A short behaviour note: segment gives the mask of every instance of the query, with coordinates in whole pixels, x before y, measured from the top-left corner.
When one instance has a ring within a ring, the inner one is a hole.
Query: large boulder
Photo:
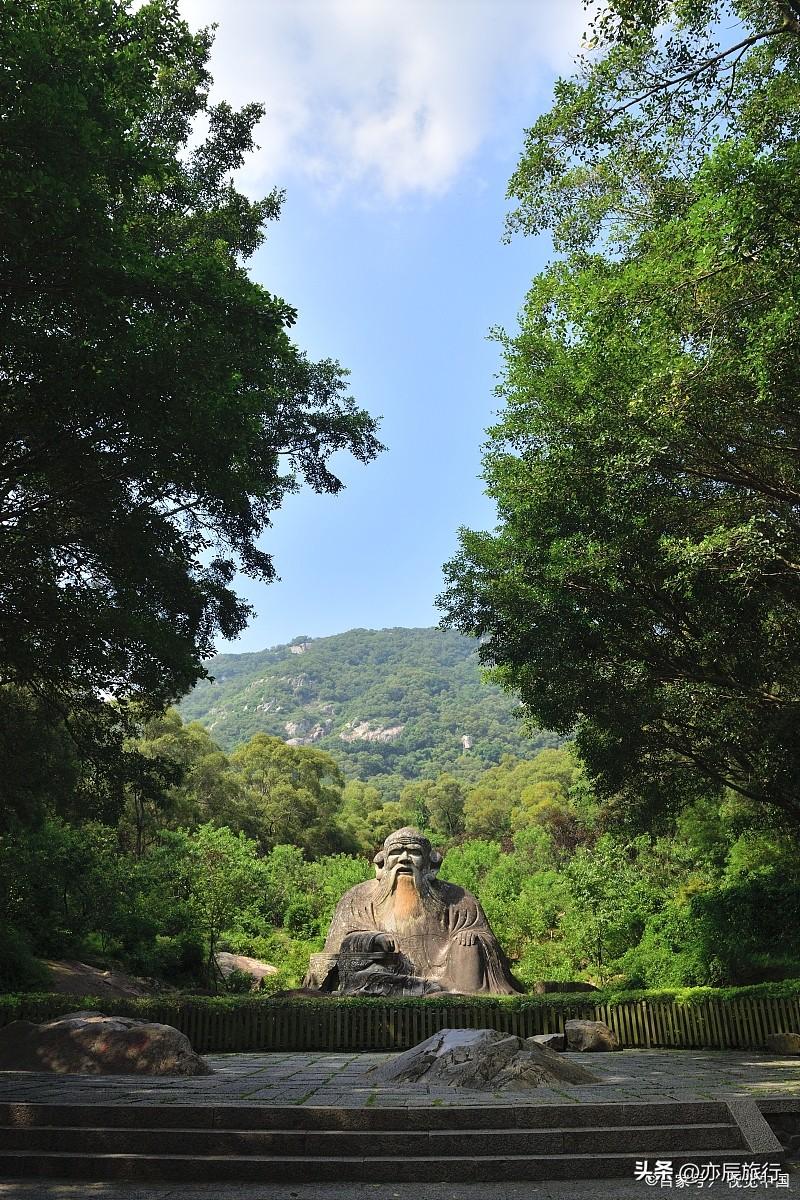
[[[621,1048],[618,1039],[609,1026],[602,1022],[596,1021],[574,1019],[566,1021],[564,1029],[568,1050],[587,1052],[616,1051]]]
[[[223,951],[216,954],[216,962],[222,975],[226,980],[235,969],[250,975],[252,979],[254,989],[265,977],[277,974],[278,968],[261,960],[243,955]]]
[[[562,1058],[554,1051],[514,1036],[488,1029],[452,1029],[446,1028],[385,1064],[369,1072],[377,1084],[419,1083],[477,1090],[526,1090],[556,1082],[581,1083],[597,1083],[599,1079],[583,1067]]]
[[[107,1016],[99,1012],[88,1010],[69,1014],[41,1025],[22,1020],[13,1022],[0,1030],[0,1071],[43,1071],[59,1073],[168,1075],[189,1076],[210,1074],[211,1069],[203,1059],[193,1051],[188,1038],[174,1027],[120,1016]]]
[[[765,1040],[765,1046],[768,1051],[779,1054],[800,1055],[800,1033],[785,1031],[768,1035]]]

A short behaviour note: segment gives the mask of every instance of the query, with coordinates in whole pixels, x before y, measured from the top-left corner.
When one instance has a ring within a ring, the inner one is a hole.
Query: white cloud
[[[211,61],[216,95],[238,105],[257,98],[267,106],[267,116],[258,129],[259,152],[249,163],[242,183],[255,189],[302,174],[328,195],[354,186],[394,201],[410,193],[439,194],[446,190],[492,134],[498,112],[515,98],[532,100],[554,69],[568,69],[586,20],[580,0],[188,0],[181,0],[181,11],[192,27],[219,23]]]

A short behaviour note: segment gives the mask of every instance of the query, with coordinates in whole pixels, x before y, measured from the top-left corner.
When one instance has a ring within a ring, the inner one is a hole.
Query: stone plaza
[[[30,1072],[3,1072],[0,1076],[0,1102],[119,1104],[257,1104],[357,1107],[367,1106],[464,1105],[507,1105],[514,1102],[510,1095],[434,1088],[419,1084],[394,1088],[377,1086],[370,1078],[370,1069],[391,1060],[392,1053],[320,1052],[206,1054],[213,1075],[193,1078],[159,1078],[123,1076],[60,1076]],[[577,1103],[683,1101],[725,1099],[800,1100],[800,1058],[778,1056],[755,1051],[627,1050],[615,1053],[567,1056],[588,1066],[602,1079],[600,1083],[539,1088],[525,1093],[525,1105]]]
[[[121,1077],[57,1076],[24,1072],[0,1074],[0,1103],[135,1106],[141,1105],[288,1106],[348,1108],[490,1107],[514,1105],[521,1097],[415,1086],[377,1087],[369,1070],[391,1059],[391,1053],[291,1053],[208,1054],[213,1073],[206,1077],[170,1079]],[[684,1103],[701,1100],[754,1101],[765,1114],[800,1115],[800,1059],[753,1052],[627,1050],[611,1054],[569,1055],[590,1065],[602,1081],[591,1085],[561,1084],[525,1092],[524,1105],[593,1105],[620,1102],[633,1107],[668,1101]],[[568,1200],[624,1200],[663,1194],[663,1190],[632,1179],[612,1179],[479,1183],[404,1183],[391,1181],[325,1183],[277,1182],[265,1178],[263,1183],[210,1183],[62,1182],[55,1180],[0,1181],[0,1200],[308,1200]],[[788,1187],[685,1187],[682,1194],[800,1196],[800,1177],[790,1159]]]

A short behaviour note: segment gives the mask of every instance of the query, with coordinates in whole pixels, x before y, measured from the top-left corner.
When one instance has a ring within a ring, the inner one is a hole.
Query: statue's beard
[[[416,910],[437,910],[441,905],[435,891],[431,886],[431,879],[417,870],[410,874],[395,870],[385,872],[382,877],[376,881],[377,885],[374,897],[374,904],[378,907],[390,902],[400,916],[412,916]]]

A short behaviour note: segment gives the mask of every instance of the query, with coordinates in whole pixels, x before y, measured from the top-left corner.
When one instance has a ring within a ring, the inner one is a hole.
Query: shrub
[[[266,933],[255,935],[247,934],[239,930],[226,932],[220,945],[235,953],[251,956],[276,967],[279,974],[268,977],[269,981],[264,990],[271,991],[298,987],[307,971],[310,955],[321,947],[321,939],[309,941],[293,938],[285,929],[269,929]]]
[[[0,929],[0,990],[4,992],[41,992],[50,985],[50,973],[46,966],[33,956],[29,943],[19,930],[10,926]]]
[[[255,988],[257,982],[255,976],[251,973],[234,966],[225,979],[225,990],[230,993],[243,995],[252,992]]]
[[[133,972],[177,985],[198,982],[204,980],[205,956],[202,941],[197,935],[184,933],[176,936],[157,936],[151,943],[139,943],[128,955],[125,962]]]

